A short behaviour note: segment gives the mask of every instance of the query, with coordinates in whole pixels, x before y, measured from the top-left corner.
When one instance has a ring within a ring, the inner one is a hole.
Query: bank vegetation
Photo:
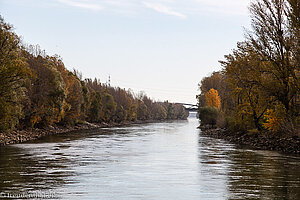
[[[168,101],[162,102],[154,101],[145,94],[141,92],[136,94],[132,91],[102,83],[99,79],[83,79],[82,74],[76,70],[70,70],[66,68],[61,58],[57,55],[53,56],[49,55],[37,45],[26,45],[14,31],[12,26],[4,21],[3,17],[0,17],[0,136],[2,137],[11,132],[17,130],[24,130],[30,128],[43,129],[51,127],[55,129],[56,127],[73,126],[80,124],[93,123],[112,124],[121,124],[125,122],[135,122],[137,121],[186,119],[188,114],[184,107],[180,104],[169,103]]]
[[[204,78],[199,85],[201,93],[197,96],[199,107],[199,111],[202,127],[215,127],[224,128],[229,131],[232,138],[252,135],[253,139],[263,134],[266,141],[261,144],[269,142],[267,135],[271,137],[275,135],[277,139],[272,142],[272,145],[278,145],[280,138],[290,138],[297,143],[295,147],[296,151],[300,151],[300,143],[299,139],[300,133],[299,125],[300,117],[299,118],[300,98],[299,90],[300,84],[299,80],[300,74],[300,2],[297,0],[256,0],[251,3],[250,8],[252,29],[245,32],[245,40],[237,43],[237,47],[229,55],[225,55],[225,60],[220,62],[222,66],[222,71],[214,72],[209,76]]]

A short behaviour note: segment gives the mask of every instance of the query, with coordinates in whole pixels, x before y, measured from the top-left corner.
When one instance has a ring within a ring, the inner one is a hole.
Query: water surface
[[[47,137],[33,142],[0,147],[0,191],[2,195],[13,194],[50,193],[57,199],[140,199],[180,199],[184,200],[205,199],[300,199],[300,157],[281,154],[274,152],[253,150],[236,146],[225,141],[202,136],[200,130],[196,129],[198,122],[196,118],[189,118],[189,120],[150,124],[127,126],[129,127],[103,129],[90,131],[83,131]]]

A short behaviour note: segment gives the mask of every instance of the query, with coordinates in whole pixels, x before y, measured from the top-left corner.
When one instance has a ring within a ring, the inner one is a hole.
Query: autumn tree
[[[149,111],[147,107],[143,101],[139,99],[137,101],[137,119],[140,120],[148,120],[149,118]]]
[[[189,116],[189,112],[187,111],[186,110],[181,104],[176,103],[175,105],[174,103],[174,114],[176,119],[183,119],[188,117]]]
[[[88,121],[93,122],[102,122],[104,118],[103,107],[102,102],[102,98],[100,92],[93,92],[91,98],[91,103],[87,114],[88,118]]]
[[[22,56],[21,57],[20,41],[19,37],[13,32],[12,26],[4,22],[4,20],[0,15],[0,42],[1,46],[0,51],[0,130],[9,130],[14,128],[19,123],[19,119],[23,117],[23,107],[22,103],[25,99],[25,85],[27,78],[27,76],[30,72],[27,67],[27,64]]]
[[[205,94],[206,100],[206,105],[210,107],[214,107],[218,109],[220,109],[221,104],[221,100],[217,90],[216,90],[212,88],[213,89],[211,89]]]
[[[112,95],[106,90],[105,90],[103,94],[102,93],[101,97],[103,108],[103,119],[105,122],[109,122],[113,119],[116,109],[117,104],[116,104]]]
[[[126,120],[131,121],[135,121],[137,118],[137,114],[138,104],[137,106],[136,101],[135,99],[132,91],[131,90],[127,90],[127,95],[130,101],[129,102],[129,107],[127,109],[127,113]]]
[[[247,32],[247,36],[245,42],[239,42],[236,49],[230,54],[225,56],[226,60],[221,62],[224,68],[222,72],[223,78],[223,83],[226,87],[221,89],[221,95],[222,109],[226,116],[228,124],[247,130],[255,128],[259,130],[266,129],[270,131],[274,131],[279,128],[288,132],[288,130],[295,130],[294,126],[297,124],[297,117],[299,113],[299,73],[299,1],[291,0],[257,0],[252,2],[250,7],[252,22],[252,30]],[[289,127],[282,127],[289,124]],[[213,78],[209,77],[208,80]]]
[[[225,68],[226,81],[231,89],[231,95],[234,99],[235,105],[231,105],[234,110],[234,116],[236,123],[240,125],[244,129],[249,129],[253,123],[258,130],[262,130],[262,124],[264,115],[270,105],[274,102],[274,98],[270,98],[263,90],[262,85],[268,84],[273,81],[270,77],[262,73],[268,66],[268,64],[262,62],[259,56],[253,48],[248,43],[244,42],[245,43],[238,43],[238,48],[231,54],[224,57],[228,60],[226,62],[222,62]]]
[[[117,88],[109,87],[108,89],[110,94],[112,95],[117,105],[115,115],[115,119],[119,122],[124,121],[126,120],[131,121],[133,112],[132,114],[131,110],[133,101],[133,97],[130,92],[125,90],[118,87]]]
[[[175,119],[174,105],[172,103],[166,102],[165,103],[166,107],[167,115],[166,119],[170,120],[171,119]]]
[[[218,91],[222,91],[223,85],[223,80],[224,78],[221,72],[213,72],[211,75],[202,79],[201,83],[198,84],[199,89],[201,93],[201,94],[197,96],[199,107],[203,107],[206,106],[206,99],[205,95],[210,89],[214,89]]]
[[[165,108],[161,103],[157,102],[155,102],[153,106],[153,112],[154,116],[153,116],[155,120],[165,120],[167,117],[167,112]]]
[[[250,9],[252,16],[252,31],[249,30],[247,40],[260,58],[262,63],[267,65],[261,73],[261,75],[270,77],[271,82],[262,85],[261,89],[268,95],[273,97],[283,105],[288,119],[295,114],[295,105],[293,100],[299,91],[299,74],[297,75],[299,68],[299,43],[299,1],[277,0],[258,0],[250,4]]]
[[[282,119],[283,114],[279,112],[283,111],[282,110],[282,108],[278,107],[281,105],[278,105],[273,108],[275,109],[267,109],[267,110],[264,115],[264,120],[265,122],[263,124],[264,128],[268,130],[273,132],[277,132],[280,128],[281,124],[282,126],[283,118]]]
[[[40,55],[35,56],[25,50],[24,55],[27,59],[27,63],[32,71],[33,75],[29,82],[27,89],[28,91],[27,93],[29,101],[28,105],[25,106],[25,124],[29,124],[31,126],[37,126],[39,127],[51,125],[59,122],[63,119],[64,115],[65,107],[64,109],[66,93],[65,92],[65,84],[62,77],[60,73],[57,69],[54,63],[47,58],[45,58]]]
[[[49,57],[50,62],[51,62],[55,65],[57,70],[59,71],[62,78],[65,86],[64,91],[65,89],[65,100],[64,111],[63,122],[66,123],[73,124],[77,122],[81,119],[83,119],[84,114],[82,109],[84,102],[83,90],[82,85],[80,79],[75,75],[79,73],[77,72],[71,72],[66,69],[61,59],[56,57]]]

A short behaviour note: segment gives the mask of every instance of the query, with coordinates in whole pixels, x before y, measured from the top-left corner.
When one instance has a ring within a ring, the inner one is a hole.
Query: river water
[[[198,123],[197,118],[190,118],[186,121],[177,121],[139,125],[117,128],[112,128],[89,131],[80,131],[61,135],[49,136],[33,142],[0,147],[0,192],[2,197],[15,197],[24,198],[28,195],[51,195],[43,197],[52,197],[58,199],[143,199],[148,200],[168,199],[172,200],[179,199],[185,200],[218,199],[300,199],[300,157],[281,154],[276,152],[252,150],[244,147],[240,147],[222,140],[202,136],[201,131],[197,129]]]

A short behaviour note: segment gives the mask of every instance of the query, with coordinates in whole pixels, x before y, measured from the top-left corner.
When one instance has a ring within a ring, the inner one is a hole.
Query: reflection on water
[[[232,160],[232,165],[228,174],[229,180],[229,189],[231,193],[235,194],[235,199],[245,199],[245,197],[254,197],[258,199],[300,199],[300,167],[299,158],[284,156],[273,152],[257,151],[236,151],[231,153],[230,159]]]
[[[198,123],[195,118],[191,118],[187,121],[177,121],[165,123],[138,125],[126,127],[77,132],[47,137],[34,142],[0,147],[0,193],[9,193],[16,194],[36,191],[45,192],[53,192],[57,198],[62,199],[300,199],[300,157],[288,156],[273,152],[243,149],[224,141],[201,136],[200,131],[196,129]]]

